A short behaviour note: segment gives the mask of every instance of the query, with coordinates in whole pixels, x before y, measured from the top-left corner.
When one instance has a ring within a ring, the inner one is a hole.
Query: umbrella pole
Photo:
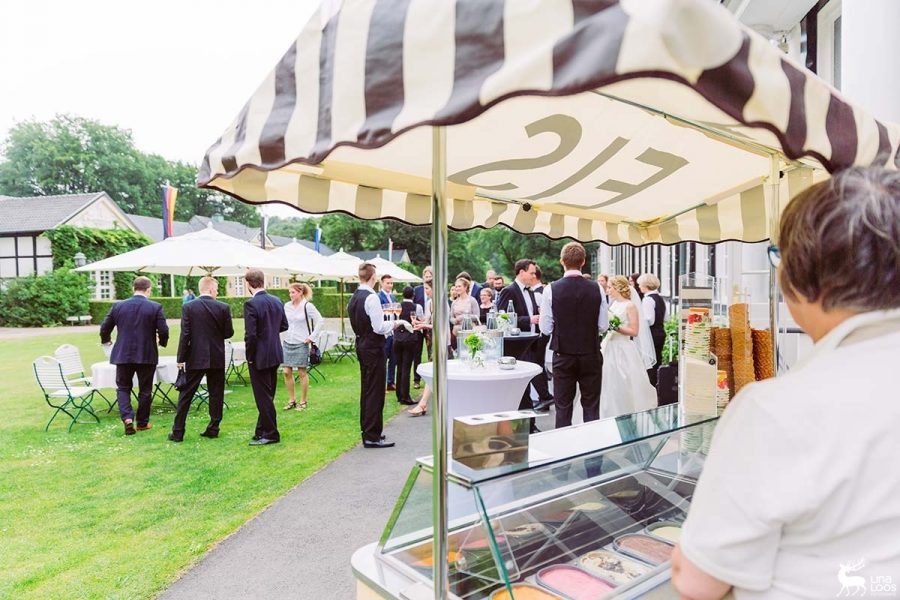
[[[446,423],[447,395],[447,367],[449,338],[449,325],[447,255],[448,234],[446,216],[446,132],[444,127],[433,127],[432,132],[432,246],[433,284],[432,314],[433,332],[432,433],[433,472],[432,476],[433,564],[434,599],[439,600],[449,597],[448,548],[447,464],[447,427]]]
[[[344,280],[340,278],[339,282],[340,296],[340,304],[339,311],[340,309],[341,329],[341,337],[344,338],[345,336],[344,310]]]
[[[771,155],[769,181],[770,192],[769,205],[769,233],[770,243],[777,245],[780,222],[780,180],[781,174],[779,166],[779,160],[775,155]],[[769,322],[771,335],[772,353],[774,363],[773,368],[777,375],[778,368],[778,290],[777,269],[769,263]]]

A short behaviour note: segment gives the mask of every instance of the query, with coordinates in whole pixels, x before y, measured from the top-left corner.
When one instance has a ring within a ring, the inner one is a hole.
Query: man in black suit
[[[206,276],[199,281],[200,297],[182,306],[181,331],[177,355],[178,367],[186,370],[187,388],[180,390],[176,414],[172,430],[167,439],[180,443],[184,437],[186,419],[194,396],[204,376],[206,380],[210,421],[205,431],[199,435],[209,438],[217,438],[223,413],[226,362],[224,340],[234,335],[230,306],[217,300],[218,284],[214,277]]]
[[[413,362],[414,384],[414,389],[420,389],[421,385],[421,375],[418,374],[417,370],[421,360],[423,346],[427,349],[427,359],[431,362],[432,356],[432,338],[430,329],[426,329],[419,333],[420,339]],[[426,301],[425,284],[433,282],[433,270],[429,264],[422,271],[423,284],[419,285],[414,288],[414,303],[422,307],[423,312],[425,309]]]
[[[529,332],[540,333],[539,322],[539,308],[535,294],[531,288],[536,282],[536,263],[529,259],[521,259],[514,264],[515,281],[501,291],[498,303],[498,310],[505,310],[511,300],[517,316],[516,326],[523,332]],[[520,410],[529,410],[533,408],[542,409],[549,406],[553,401],[553,397],[549,392],[546,374],[542,371],[530,381],[538,393],[538,400],[537,404],[532,404],[530,397],[530,388],[526,389],[519,407]],[[533,362],[543,367],[544,357],[540,350],[546,346],[535,342],[522,359]]]
[[[585,248],[579,242],[570,242],[562,248],[560,261],[565,271],[562,278],[545,287],[540,319],[541,330],[552,335],[550,346],[554,352],[553,359],[554,388],[557,428],[571,426],[576,384],[580,388],[583,419],[586,422],[599,419],[599,409],[603,361],[600,351],[599,334],[608,328],[608,311],[598,285],[582,276],[581,270],[586,260]]]
[[[161,305],[149,300],[153,283],[147,277],[139,276],[133,282],[134,295],[130,299],[115,303],[102,322],[100,329],[101,344],[111,345],[111,335],[113,328],[117,328],[117,338],[110,355],[110,363],[116,365],[117,400],[126,435],[133,435],[136,431],[143,431],[152,428],[149,422],[152,399],[153,380],[158,363],[158,345],[165,347],[168,341],[169,331]],[[135,415],[131,405],[131,395],[134,375],[137,374],[139,390],[138,396],[137,427],[134,426]]]
[[[386,374],[385,353],[385,336],[390,334],[394,326],[393,322],[384,320],[381,303],[374,289],[376,278],[376,269],[372,264],[364,263],[358,269],[360,285],[351,298],[348,305],[348,313],[352,328],[357,337],[356,350],[360,372],[360,427],[364,448],[384,448],[393,447],[394,443],[386,440],[382,434],[383,424],[384,384]]]
[[[265,278],[260,270],[248,270],[244,277],[252,296],[244,305],[246,355],[251,383],[259,414],[255,432],[250,445],[255,446],[274,444],[280,442],[274,403],[279,367],[283,361],[283,351],[279,333],[288,330],[288,323],[283,304],[277,297],[268,294],[265,290]]]

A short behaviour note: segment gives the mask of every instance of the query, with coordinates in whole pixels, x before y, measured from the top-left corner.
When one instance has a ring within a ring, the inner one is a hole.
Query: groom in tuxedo
[[[556,428],[571,426],[576,384],[580,387],[583,418],[585,422],[599,419],[599,409],[603,359],[600,351],[599,334],[608,328],[608,308],[598,285],[582,276],[581,270],[586,260],[585,248],[578,242],[571,242],[562,247],[560,261],[565,272],[562,278],[544,288],[540,319],[541,330],[547,334],[552,334],[550,347],[553,351],[553,366],[556,413]]]

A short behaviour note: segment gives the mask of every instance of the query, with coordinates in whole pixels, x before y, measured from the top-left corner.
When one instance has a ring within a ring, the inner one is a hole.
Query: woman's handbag
[[[311,342],[308,355],[309,365],[314,366],[319,365],[322,361],[322,357],[321,352],[315,342]],[[304,306],[304,310],[308,329],[311,335],[313,328],[311,327],[308,312],[308,302]]]
[[[177,376],[173,386],[176,390],[181,391],[185,390],[188,386],[188,382],[186,372],[184,369],[179,368]]]

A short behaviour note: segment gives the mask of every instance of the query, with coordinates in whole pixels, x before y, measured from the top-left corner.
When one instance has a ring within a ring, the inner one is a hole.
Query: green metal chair
[[[79,350],[76,346],[69,344],[63,344],[55,350],[54,357],[61,363],[64,376],[73,384],[77,386],[92,386],[91,377],[87,376],[80,354]],[[108,414],[117,405],[104,395],[100,390],[95,388],[95,393],[101,397],[108,405]]]
[[[228,361],[225,378],[226,385],[233,385],[230,379],[233,375],[236,381],[240,381],[242,385],[246,385],[248,382],[244,375],[245,370],[247,366],[246,360],[236,359],[233,345],[231,341],[225,340],[225,350]]]
[[[91,407],[91,403],[96,390],[89,386],[73,386],[64,374],[62,364],[55,358],[48,356],[41,356],[33,362],[33,368],[37,382],[41,389],[48,405],[56,410],[44,430],[49,431],[49,426],[60,412],[65,413],[71,420],[68,430],[77,422],[82,413],[87,412],[99,424],[99,419]]]

